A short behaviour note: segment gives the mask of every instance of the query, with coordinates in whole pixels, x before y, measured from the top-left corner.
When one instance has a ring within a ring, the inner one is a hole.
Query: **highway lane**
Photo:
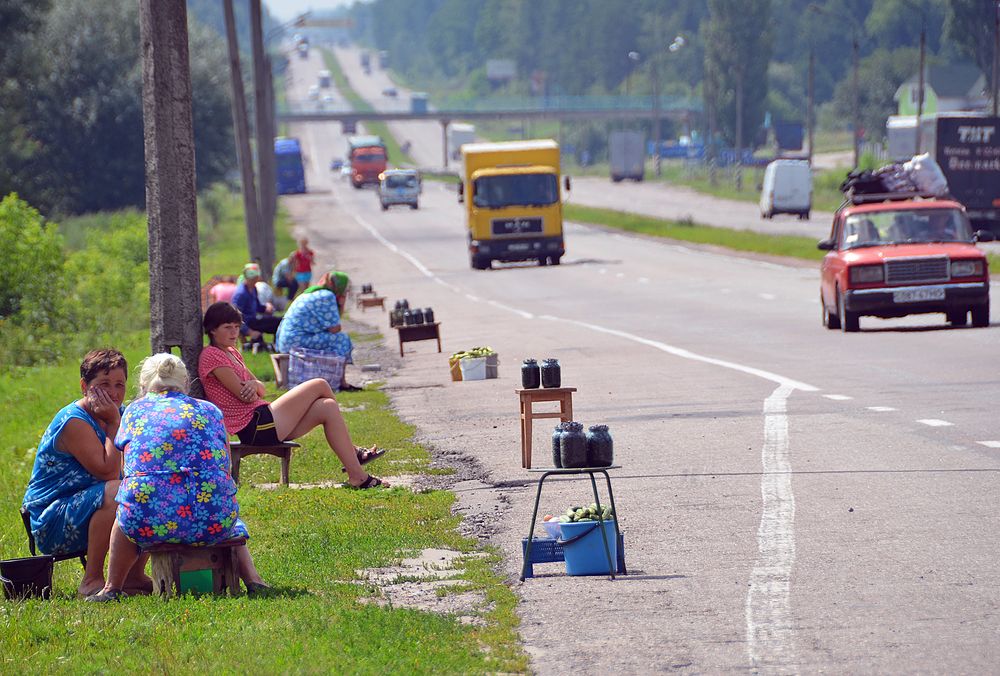
[[[521,598],[522,635],[540,673],[645,672],[666,669],[706,672],[758,669],[765,671],[989,671],[996,664],[997,548],[996,484],[1000,450],[978,443],[1000,439],[992,410],[999,388],[989,366],[996,356],[996,329],[943,329],[939,317],[886,321],[863,319],[861,334],[845,335],[820,328],[816,270],[729,256],[570,224],[566,265],[546,268],[511,266],[487,272],[469,270],[460,210],[452,191],[428,181],[419,213],[397,208],[382,214],[371,191],[355,191],[320,169],[310,168],[315,194],[284,199],[302,231],[310,234],[324,264],[335,263],[394,299],[406,296],[415,306],[433,306],[444,331],[445,352],[488,343],[501,352],[501,379],[474,383],[450,383],[445,360],[426,343],[408,345],[405,366],[388,380],[394,404],[437,452],[472,454],[509,505],[492,539],[506,554],[505,572],[515,579],[533,495],[518,464],[516,410],[517,363],[526,356],[561,358],[565,383],[577,386],[577,418],[610,424],[621,464],[615,484],[632,576],[617,581],[569,579],[540,566],[544,576],[515,586]],[[553,512],[581,499],[582,483],[561,482],[547,489],[543,507]],[[341,147],[336,127],[309,125],[295,132],[316,147]],[[378,323],[391,340],[384,316],[367,313],[355,318]],[[538,433],[534,457],[545,458],[546,435]],[[573,628],[597,625],[582,641],[573,637]],[[481,491],[464,486],[462,501]]]

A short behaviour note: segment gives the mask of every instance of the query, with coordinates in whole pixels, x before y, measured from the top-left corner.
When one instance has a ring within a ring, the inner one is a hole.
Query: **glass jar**
[[[561,385],[561,368],[558,359],[550,358],[542,360],[540,367],[540,374],[541,386],[544,388],[559,388]]]
[[[416,326],[424,323],[424,314],[423,310],[418,308],[418,309],[411,310],[411,315],[413,318],[413,322]]]
[[[557,468],[562,468],[561,453],[561,439],[564,432],[564,427],[565,423],[559,423],[555,428],[552,434],[552,444],[553,466]]]
[[[408,308],[403,311],[403,322],[405,326],[410,326],[414,324],[414,319],[412,313]]]
[[[400,300],[401,308],[405,310],[409,309],[409,305],[408,300],[404,299]]]
[[[613,465],[613,441],[607,425],[594,425],[589,427],[586,435],[587,445],[587,462],[589,467],[607,467]]]
[[[532,389],[539,388],[540,384],[540,370],[537,361],[531,358],[523,360],[521,368],[522,389]]]
[[[587,466],[587,442],[583,424],[578,422],[568,422],[564,424],[564,431],[560,439],[560,452],[562,468],[578,468]]]
[[[434,314],[432,308],[429,307],[424,309],[424,318],[426,323],[430,324],[434,323]]]

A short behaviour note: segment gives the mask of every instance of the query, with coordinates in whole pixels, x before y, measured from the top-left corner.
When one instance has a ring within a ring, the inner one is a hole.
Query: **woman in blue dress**
[[[32,472],[23,502],[30,515],[30,527],[39,551],[48,554],[60,554],[86,551],[87,564],[77,592],[82,596],[95,593],[105,585],[104,566],[115,516],[115,495],[118,489],[122,456],[113,443],[121,421],[120,410],[126,393],[127,361],[118,350],[104,349],[87,353],[80,367],[82,398],[66,406],[58,412],[46,430],[38,446]],[[152,581],[143,574],[144,558],[128,570],[124,586],[132,593],[152,591]]]
[[[215,404],[188,396],[188,375],[184,362],[172,354],[162,353],[147,358],[142,363],[139,376],[139,397],[126,408],[115,441],[124,458],[124,476],[117,494],[117,517],[112,531],[108,577],[103,590],[87,600],[110,601],[127,594],[125,587],[127,575],[140,556],[140,548],[170,542],[204,547],[237,537],[248,538],[248,532],[240,517],[236,497],[237,487],[231,476],[229,445],[221,411]],[[269,589],[256,570],[246,546],[242,545],[237,550],[239,572],[249,592],[254,593]]]
[[[344,358],[347,363],[353,363],[351,356],[353,346],[349,335],[342,329],[341,318],[349,286],[349,278],[344,272],[330,271],[322,276],[317,284],[308,288],[298,296],[286,311],[277,332],[277,348],[279,352],[286,353],[295,348],[307,348],[334,354]],[[346,370],[340,384],[340,390],[355,391],[361,389],[346,382]]]

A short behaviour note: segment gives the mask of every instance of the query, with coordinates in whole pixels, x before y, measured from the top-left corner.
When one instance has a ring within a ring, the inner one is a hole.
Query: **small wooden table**
[[[403,343],[434,339],[437,339],[437,350],[440,354],[442,350],[439,326],[440,322],[429,323],[410,325],[398,325],[394,327],[398,332],[400,352],[401,358],[404,354],[403,349]]]
[[[532,423],[533,419],[557,418],[564,422],[573,421],[572,394],[577,388],[537,388],[535,389],[516,389],[520,402],[520,418],[522,461],[522,467],[531,469],[532,437]],[[559,402],[559,412],[552,412],[537,413],[532,410],[533,404],[550,401]]]
[[[356,299],[356,303],[364,312],[368,308],[378,306],[385,312],[385,304],[384,306],[385,297],[377,296],[358,296]]]

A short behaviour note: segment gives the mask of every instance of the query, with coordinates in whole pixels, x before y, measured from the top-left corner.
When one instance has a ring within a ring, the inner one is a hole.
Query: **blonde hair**
[[[187,394],[188,386],[188,372],[183,361],[175,355],[168,353],[159,353],[146,358],[141,362],[138,383],[140,397],[152,392],[178,391]]]

